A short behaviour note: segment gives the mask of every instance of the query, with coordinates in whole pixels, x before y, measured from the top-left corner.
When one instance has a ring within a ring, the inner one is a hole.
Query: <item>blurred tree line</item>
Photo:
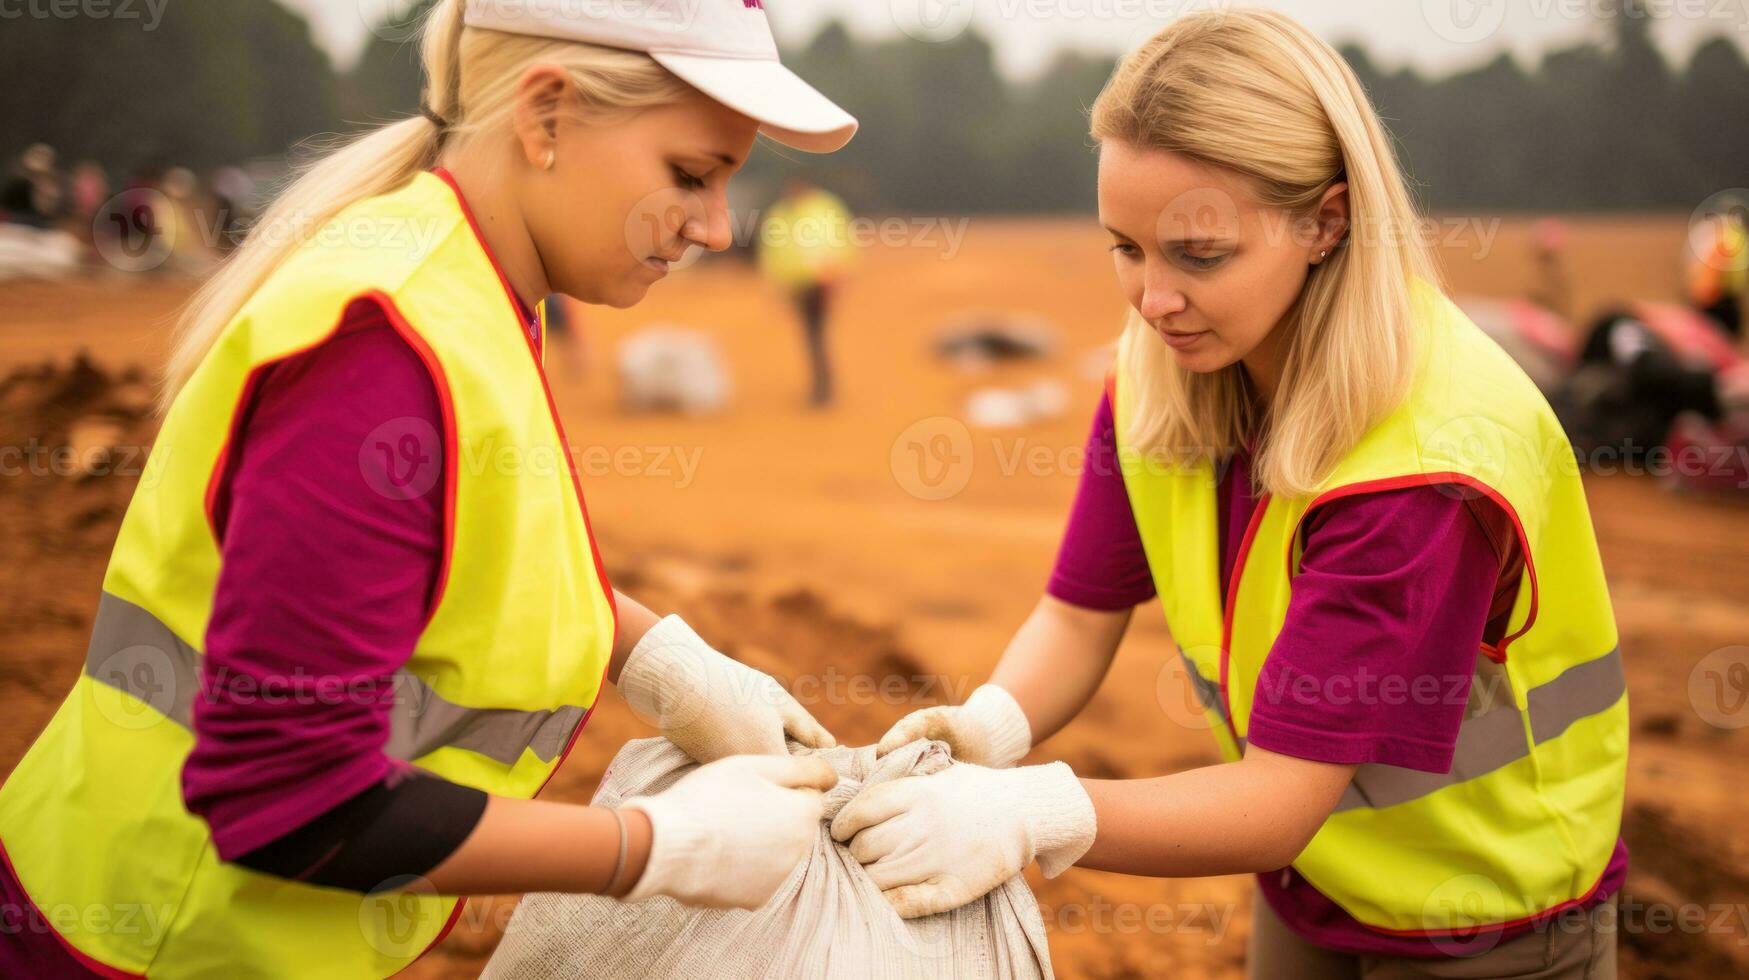
[[[1717,190],[1749,184],[1749,67],[1739,46],[1722,36],[1702,44],[1686,65],[1673,68],[1654,47],[1648,16],[1621,16],[1611,25],[1609,42],[1549,51],[1531,71],[1509,55],[1456,74],[1430,79],[1410,67],[1386,72],[1358,45],[1342,49],[1380,108],[1426,203],[1434,209],[1585,210],[1692,207]],[[276,157],[306,137],[383,122],[416,111],[421,86],[416,43],[375,37],[351,72],[337,75],[300,18],[271,0],[180,0],[153,32],[134,22],[89,18],[12,21],[0,35],[0,151],[10,156],[39,139],[58,147],[64,160],[93,156],[116,170],[179,164],[201,169],[255,157]],[[755,155],[748,172],[768,180],[805,167],[864,211],[927,213],[1090,210],[1093,206],[1095,165],[1085,115],[1116,59],[1066,51],[1038,77],[1016,83],[1001,77],[989,42],[972,31],[940,45],[903,38],[863,41],[833,23],[785,60],[860,118],[864,134],[841,153],[822,159],[772,146]]]
[[[117,174],[180,165],[203,169],[256,157],[283,155],[288,145],[339,126],[338,80],[327,54],[313,43],[305,19],[271,0],[175,0],[149,31],[143,3],[130,4],[131,16],[33,16],[23,11],[0,22],[0,151],[9,164],[26,145],[44,141],[59,150],[63,166],[81,158],[97,159]]]

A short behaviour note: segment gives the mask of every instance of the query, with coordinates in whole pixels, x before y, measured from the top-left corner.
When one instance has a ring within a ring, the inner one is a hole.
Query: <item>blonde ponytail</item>
[[[1218,461],[1232,454],[1248,434],[1260,436],[1252,469],[1254,484],[1273,495],[1308,495],[1365,434],[1403,400],[1417,363],[1410,298],[1416,279],[1435,282],[1437,274],[1388,135],[1349,66],[1331,47],[1287,16],[1268,11],[1236,10],[1192,15],[1173,23],[1122,62],[1092,108],[1092,136],[1178,153],[1245,178],[1263,204],[1301,217],[1311,214],[1329,187],[1346,182],[1350,215],[1348,235],[1326,261],[1315,267],[1294,306],[1277,329],[1289,332],[1282,376],[1266,416],[1261,418],[1241,365],[1202,375],[1181,368],[1158,334],[1133,313],[1120,342],[1135,408],[1124,435],[1131,445],[1172,462]]]
[[[192,297],[177,329],[159,393],[159,409],[164,412],[252,294],[298,246],[351,204],[394,190],[437,163],[440,150],[507,126],[513,104],[515,83],[527,66],[543,62],[559,65],[571,75],[589,113],[631,111],[672,101],[686,91],[686,85],[642,53],[465,27],[464,0],[439,0],[422,24],[421,51],[426,80],[425,113],[369,131],[308,165],[257,221],[242,244]]]

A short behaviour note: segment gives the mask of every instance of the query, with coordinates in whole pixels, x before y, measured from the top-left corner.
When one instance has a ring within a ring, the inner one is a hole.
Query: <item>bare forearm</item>
[[[1013,636],[990,680],[1013,696],[1028,718],[1035,745],[1065,726],[1091,699],[1108,670],[1132,613],[1129,609],[1111,612],[1083,609],[1045,595]]]
[[[615,590],[615,597],[618,615],[618,628],[607,674],[609,682],[617,686],[622,669],[630,652],[643,637],[658,621],[660,617],[633,598]]]
[[[608,891],[620,849],[619,825],[611,811],[597,807],[493,796],[476,828],[458,849],[424,877],[441,895],[505,894],[550,891],[625,895],[639,878],[649,857],[652,835],[648,817],[638,809],[622,811],[626,829],[626,863]]]
[[[1270,871],[1292,863],[1332,811],[1355,767],[1311,762],[1253,750],[1243,760],[1144,780],[1082,780],[1097,813],[1098,833],[1094,844],[1078,863],[1082,867],[1156,877],[1187,877]]]

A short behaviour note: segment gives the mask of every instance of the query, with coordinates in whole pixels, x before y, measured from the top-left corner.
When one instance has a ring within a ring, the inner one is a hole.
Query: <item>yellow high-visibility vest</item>
[[[460,900],[414,891],[368,895],[265,875],[219,859],[206,824],[183,805],[179,773],[195,742],[190,723],[220,562],[208,500],[231,443],[235,416],[261,369],[327,339],[354,301],[374,301],[422,358],[441,397],[444,442],[445,544],[439,598],[409,660],[396,677],[388,753],[458,783],[509,797],[534,797],[562,761],[596,700],[613,647],[617,612],[592,536],[573,462],[530,335],[457,190],[444,173],[422,173],[396,191],[357,203],[307,239],[266,281],[229,324],[178,396],[152,450],[152,476],[134,492],[107,570],[83,674],[0,792],[0,847],[36,907],[84,909],[89,916],[59,930],[61,941],[94,968],[111,976],[343,978],[391,976],[436,942],[462,910]]]
[[[1211,464],[1176,465],[1127,445],[1125,431],[1134,411],[1125,363],[1115,368],[1113,402],[1122,473],[1160,600],[1204,717],[1228,761],[1242,757],[1252,705],[1269,693],[1257,691],[1258,678],[1286,616],[1302,543],[1299,531],[1309,511],[1337,497],[1407,486],[1438,485],[1485,494],[1512,516],[1526,565],[1507,633],[1498,645],[1480,650],[1450,773],[1432,774],[1379,764],[1362,764],[1340,802],[1292,867],[1368,928],[1403,935],[1459,934],[1537,917],[1590,896],[1614,851],[1620,828],[1629,727],[1617,631],[1574,453],[1549,406],[1523,372],[1436,288],[1418,281],[1413,294],[1421,364],[1405,402],[1369,432],[1310,497],[1260,499],[1237,557],[1223,605],[1219,575],[1216,480]]]
[[[839,198],[825,190],[813,189],[793,199],[780,201],[772,207],[761,225],[758,259],[762,273],[787,288],[797,289],[821,283],[831,283],[841,277],[854,257],[850,212]]]

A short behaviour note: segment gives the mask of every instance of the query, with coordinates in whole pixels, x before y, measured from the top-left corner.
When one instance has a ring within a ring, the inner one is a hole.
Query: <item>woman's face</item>
[[[537,172],[523,190],[522,212],[552,289],[583,301],[624,308],[635,304],[693,244],[718,251],[729,247],[732,237],[726,197],[728,181],[747,159],[759,124],[692,89],[677,101],[604,122],[586,123],[565,112],[557,118],[555,161],[551,169]]]
[[[1271,390],[1279,370],[1277,325],[1296,300],[1321,252],[1339,241],[1346,217],[1345,185],[1333,187],[1315,216],[1304,220],[1259,203],[1241,176],[1209,167],[1173,152],[1107,139],[1100,146],[1098,193],[1100,220],[1111,235],[1114,267],[1128,302],[1173,351],[1180,367],[1204,374],[1243,361],[1266,390]]]

